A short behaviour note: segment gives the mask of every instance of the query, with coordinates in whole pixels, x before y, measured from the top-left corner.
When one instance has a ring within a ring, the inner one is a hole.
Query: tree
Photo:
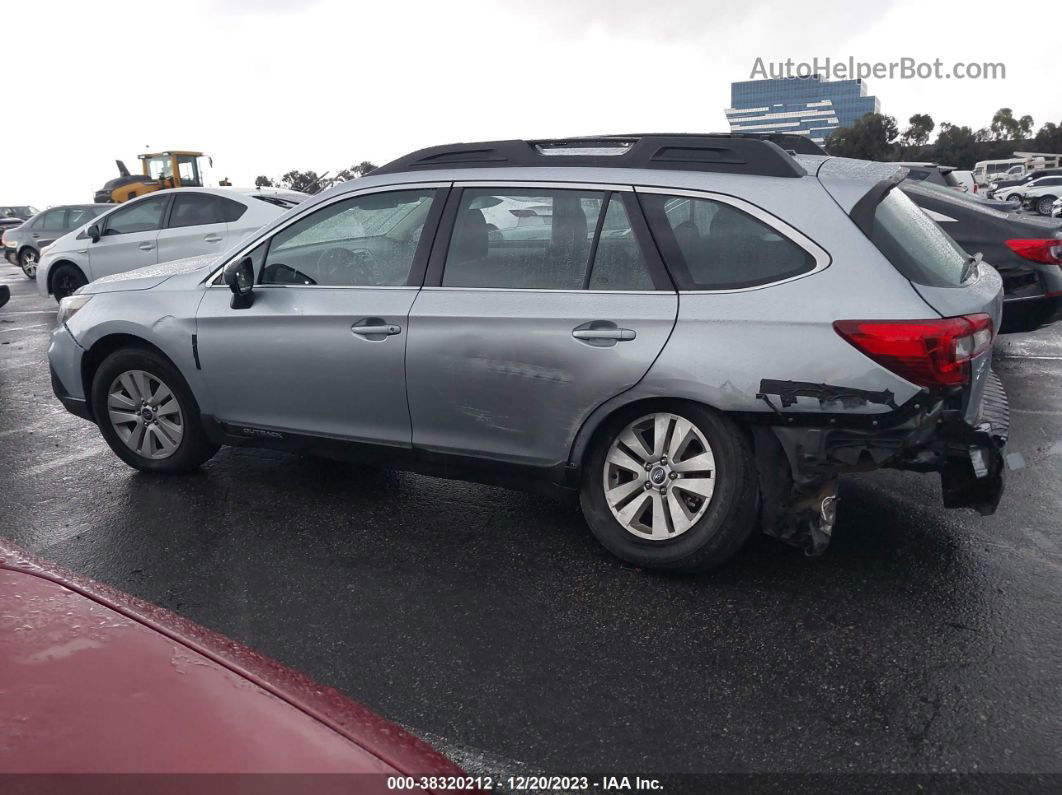
[[[1058,125],[1052,122],[1047,122],[1039,130],[1033,140],[1032,147],[1034,151],[1048,153],[1062,153],[1062,124]]]
[[[922,146],[928,143],[930,134],[935,128],[935,123],[931,116],[927,114],[914,114],[909,119],[909,127],[903,132],[902,137],[903,143],[908,146]]]
[[[281,187],[310,194],[315,194],[330,186],[330,182],[326,183],[327,171],[323,176],[312,170],[303,171],[292,170],[285,173],[280,180]]]
[[[851,158],[882,161],[891,159],[897,151],[895,141],[898,135],[898,128],[894,118],[883,114],[868,113],[854,122],[851,126],[837,129],[826,141],[826,148],[830,154]]]
[[[339,171],[331,184],[334,184],[363,176],[377,168],[377,166],[369,161],[363,161],[346,169]]]
[[[1018,141],[1026,139],[1031,132],[1034,124],[1032,116],[1027,115],[1023,116],[1019,119],[1014,118],[1012,108],[1001,108],[994,114],[989,128],[995,140],[1011,140]]]
[[[254,183],[256,187],[275,187],[275,183],[272,179],[268,177],[263,175],[258,175],[255,179]]]
[[[962,168],[970,168],[978,159],[978,136],[969,126],[958,126],[944,121],[940,126],[939,132],[933,148],[933,160],[938,163],[956,166]]]

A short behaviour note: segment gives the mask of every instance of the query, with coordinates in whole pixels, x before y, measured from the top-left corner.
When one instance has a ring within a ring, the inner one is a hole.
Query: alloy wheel
[[[1041,215],[1050,216],[1052,212],[1052,208],[1054,201],[1054,197],[1045,197],[1039,200],[1037,210]]]
[[[157,460],[167,458],[176,452],[184,435],[185,424],[180,404],[170,388],[157,376],[142,370],[131,370],[122,373],[113,380],[108,390],[107,411],[112,428],[127,447],[141,457]]]
[[[31,279],[35,278],[36,274],[38,259],[37,251],[29,250],[21,255],[21,267],[26,276]]]
[[[658,541],[673,539],[690,529],[704,514],[710,504],[716,481],[716,467],[713,452],[703,433],[690,420],[672,413],[660,412],[641,417],[628,425],[613,440],[607,452],[603,469],[603,485],[606,501],[615,519],[630,533],[640,539]]]

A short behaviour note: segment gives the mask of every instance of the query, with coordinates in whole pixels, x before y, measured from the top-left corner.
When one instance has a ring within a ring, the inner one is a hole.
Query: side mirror
[[[247,309],[253,304],[254,267],[250,256],[227,265],[224,274],[224,279],[233,294],[230,305],[232,309]]]
[[[101,233],[98,224],[92,224],[87,228],[86,233],[91,239],[94,244],[99,241],[101,237]]]

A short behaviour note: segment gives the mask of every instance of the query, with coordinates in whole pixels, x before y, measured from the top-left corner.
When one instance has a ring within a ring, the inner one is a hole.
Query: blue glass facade
[[[805,134],[820,145],[830,133],[839,127],[848,126],[865,114],[880,112],[880,103],[876,97],[867,95],[866,83],[859,79],[831,81],[823,79],[819,74],[806,78],[765,79],[735,82],[731,84],[731,107],[724,110],[732,132],[781,132]]]

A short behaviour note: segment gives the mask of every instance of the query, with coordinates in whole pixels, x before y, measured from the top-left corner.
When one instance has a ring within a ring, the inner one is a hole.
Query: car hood
[[[206,271],[213,265],[220,262],[221,258],[215,254],[191,257],[170,261],[100,278],[83,287],[79,292],[88,294],[142,290],[154,288],[174,277]],[[194,281],[200,277],[193,277]]]

